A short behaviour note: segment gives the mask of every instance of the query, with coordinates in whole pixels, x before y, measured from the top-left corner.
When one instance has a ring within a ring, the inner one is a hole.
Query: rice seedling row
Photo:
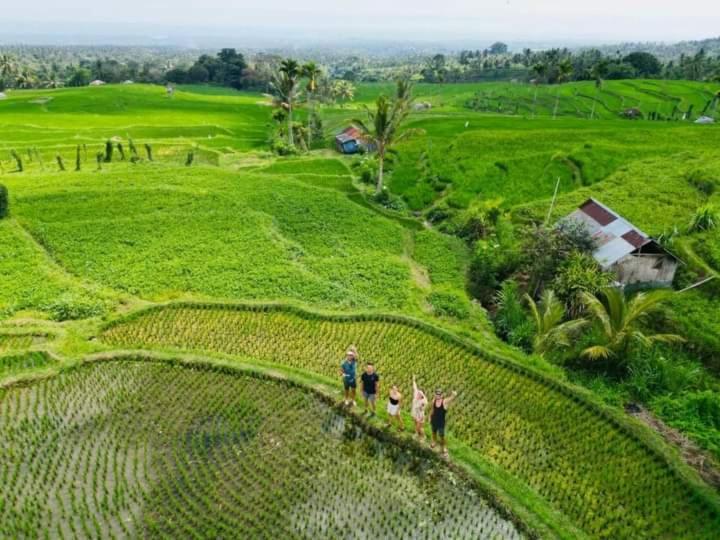
[[[706,500],[654,451],[609,417],[604,416],[573,393],[510,364],[489,360],[462,345],[432,332],[387,318],[306,316],[278,309],[177,305],[142,312],[107,328],[102,339],[115,346],[151,346],[176,349],[204,350],[247,356],[335,377],[345,347],[352,343],[359,347],[362,361],[374,361],[386,388],[396,383],[408,397],[412,373],[417,375],[421,386],[430,392],[436,385],[461,394],[450,414],[451,435],[468,443],[488,460],[525,482],[592,536],[607,538],[653,538],[662,537],[711,538],[720,526],[720,516],[712,502]]]
[[[0,393],[0,538],[117,538],[138,537],[161,538],[387,538],[522,538],[522,532],[487,503],[472,481],[420,453],[372,437],[356,423],[308,391],[286,383],[204,367],[190,367],[161,362],[128,359],[82,365],[30,385],[7,388]]]

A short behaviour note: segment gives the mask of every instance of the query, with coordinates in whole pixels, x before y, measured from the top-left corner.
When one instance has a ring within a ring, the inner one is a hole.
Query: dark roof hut
[[[674,255],[653,239],[615,212],[595,199],[591,198],[584,202],[579,208],[564,219],[582,223],[595,240],[594,258],[604,270],[614,272],[619,283],[623,285],[668,286],[672,284],[677,268],[681,261]]]

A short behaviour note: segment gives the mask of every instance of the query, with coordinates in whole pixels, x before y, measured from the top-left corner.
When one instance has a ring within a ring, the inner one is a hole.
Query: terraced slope
[[[310,392],[284,383],[199,366],[191,368],[175,364],[124,360],[98,363],[62,372],[56,377],[0,393],[0,537],[7,538],[237,538],[345,538],[350,530],[355,538],[487,538],[518,539],[523,537],[514,525],[488,506],[472,483],[437,462],[373,438]]]
[[[428,389],[438,385],[461,394],[451,414],[452,435],[468,443],[487,460],[512,473],[553,504],[590,535],[599,538],[711,538],[720,528],[720,513],[715,502],[684,473],[669,464],[656,448],[651,449],[631,427],[591,405],[567,388],[481,352],[434,329],[388,317],[321,317],[275,308],[261,308],[177,305],[141,312],[108,328],[101,339],[115,346],[150,346],[211,351],[248,356],[335,377],[342,352],[352,342],[359,347],[362,360],[373,360],[386,384],[398,383],[407,394],[412,374],[417,374],[421,385]]]

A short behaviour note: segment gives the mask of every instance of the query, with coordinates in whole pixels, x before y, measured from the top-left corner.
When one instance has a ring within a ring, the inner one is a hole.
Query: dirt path
[[[636,404],[632,404],[626,407],[626,413],[638,419],[663,437],[665,441],[679,449],[683,459],[687,464],[695,469],[708,484],[720,491],[720,467],[713,457],[690,440],[679,431],[669,426],[646,409]]]

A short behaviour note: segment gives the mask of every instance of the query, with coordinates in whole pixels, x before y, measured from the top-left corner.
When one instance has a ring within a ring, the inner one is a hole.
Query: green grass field
[[[170,100],[162,87],[136,85],[12,92],[0,105],[0,181],[10,192],[10,216],[0,221],[0,427],[13,442],[0,448],[16,466],[3,469],[0,535],[15,536],[46,530],[49,536],[223,536],[237,526],[266,535],[329,536],[350,522],[337,522],[339,498],[384,507],[373,535],[407,537],[433,490],[451,490],[453,522],[428,521],[420,537],[436,537],[441,527],[471,536],[515,537],[529,530],[545,538],[711,538],[720,525],[720,500],[660,437],[587,391],[568,384],[563,369],[506,345],[495,336],[485,311],[465,291],[472,253],[463,241],[423,225],[424,212],[436,206],[456,211],[479,201],[498,201],[518,223],[544,217],[558,177],[562,186],[553,217],[563,216],[590,195],[600,199],[652,234],[685,229],[697,207],[719,200],[707,183],[720,185],[719,128],[687,122],[625,121],[613,112],[620,106],[700,108],[713,86],[682,82],[616,81],[605,83],[595,120],[586,116],[593,84],[562,85],[558,119],[551,119],[556,87],[539,88],[538,110],[497,110],[497,101],[526,103],[535,87],[517,84],[417,85],[417,98],[433,107],[412,115],[409,125],[421,131],[401,145],[387,183],[418,215],[389,211],[370,203],[352,172],[352,160],[325,148],[300,157],[278,158],[268,151],[270,111],[264,96],[211,87],[181,87]],[[366,432],[348,444],[317,419],[338,416],[323,400],[339,398],[336,371],[343,351],[351,342],[378,365],[385,382],[396,381],[407,396],[413,371],[429,391],[435,384],[462,391],[450,420],[451,471],[431,461],[433,482],[393,459],[410,443],[408,436],[388,439],[380,421],[365,423]],[[720,346],[708,337],[720,326],[715,289],[699,289],[678,300],[680,323],[703,348],[696,353],[707,360]],[[238,367],[291,381],[293,385],[186,367],[125,362],[74,368],[94,353],[127,360],[119,348],[153,348],[153,355],[203,354],[202,364],[225,370]],[[688,411],[713,406],[703,388],[654,401],[653,411],[710,449],[720,428],[688,423]],[[417,504],[394,514],[384,509],[397,501],[355,486],[341,489],[330,470],[346,466],[336,456],[346,451],[387,486],[400,485]],[[282,469],[295,466],[323,481],[321,504],[290,479],[269,491],[262,489],[277,471],[264,453],[276,443],[283,447]],[[353,104],[321,108],[329,140],[389,85],[360,85]],[[61,457],[80,447],[76,472],[91,471],[74,489],[63,488],[63,457],[47,458],[28,471],[22,460],[48,436]],[[720,236],[712,232],[678,235],[677,251],[693,255],[710,272],[720,271]],[[98,167],[94,158],[110,137],[123,144],[127,156]],[[259,512],[251,516],[234,504],[240,480],[250,483]],[[75,409],[54,424],[41,411],[72,402]],[[283,520],[291,494],[311,518]],[[87,412],[91,428],[76,441],[68,436]],[[292,305],[293,309],[250,311],[246,303]],[[445,188],[422,176],[421,154]],[[266,399],[258,409],[246,396],[254,384]],[[138,439],[127,439],[121,419],[131,417]],[[14,425],[30,417],[33,427],[22,437]],[[117,483],[115,467],[132,467],[133,473]],[[142,159],[131,163],[128,139],[132,138]],[[227,466],[239,480],[223,481],[219,472]],[[48,475],[56,479],[53,490],[38,489]],[[170,301],[186,302],[148,311],[142,308]],[[22,158],[25,171],[17,172],[11,149]],[[268,420],[245,428],[247,414]],[[319,400],[295,386],[310,387],[325,397]],[[382,445],[373,459],[359,450]],[[491,106],[469,108],[477,95]],[[182,165],[189,151],[196,153],[192,167]],[[152,145],[154,161],[147,159],[143,145]],[[247,451],[248,464],[236,459],[237,451]],[[181,397],[194,406],[176,410]],[[306,455],[323,457],[310,468]],[[68,170],[58,172],[58,153]],[[74,171],[78,144],[81,171]],[[164,436],[150,433],[160,422]],[[248,441],[236,438],[252,428]]]

